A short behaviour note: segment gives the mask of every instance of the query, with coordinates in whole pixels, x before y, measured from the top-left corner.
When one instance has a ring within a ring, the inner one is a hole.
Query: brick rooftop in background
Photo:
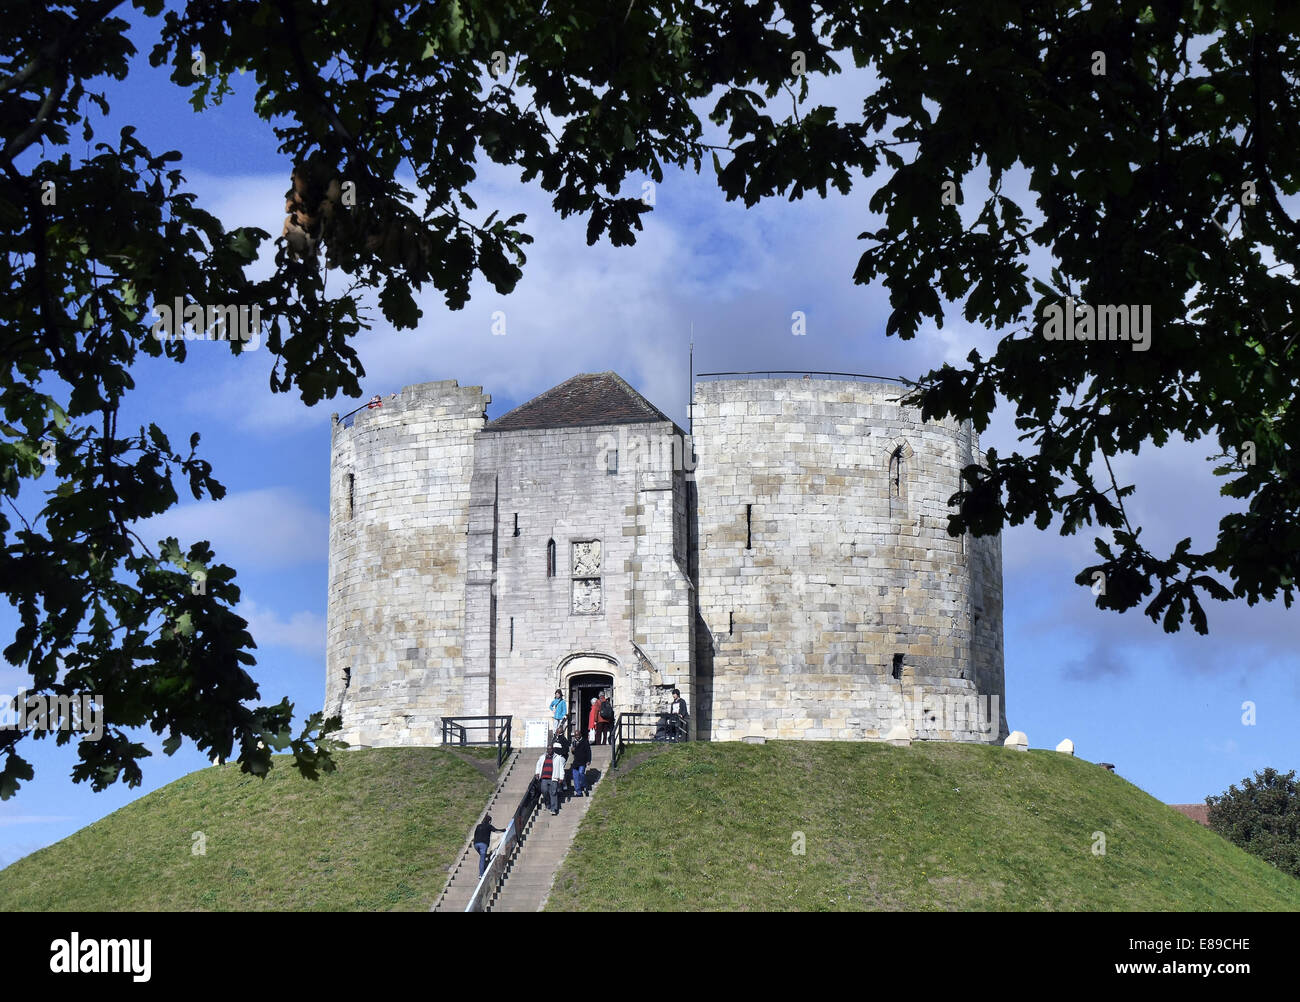
[[[1208,806],[1204,804],[1171,804],[1170,807],[1194,821],[1204,826],[1209,827],[1208,815]]]

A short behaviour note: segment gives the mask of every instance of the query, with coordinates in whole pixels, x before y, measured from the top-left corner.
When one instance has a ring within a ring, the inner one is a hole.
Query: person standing
[[[685,738],[688,733],[687,726],[688,713],[686,701],[681,697],[679,689],[672,688],[672,698],[669,708],[670,720],[673,725],[670,740],[680,740]]]
[[[559,811],[558,793],[560,780],[562,779],[564,770],[564,758],[559,755],[559,744],[551,749],[544,751],[537,761],[534,775],[540,782],[542,795],[547,798],[548,805],[553,815],[558,815]]]
[[[562,759],[566,764],[560,784],[560,791],[562,796],[566,796],[571,788],[570,783],[570,771],[567,765],[570,749],[570,742],[565,728],[562,724],[555,734],[554,747],[558,749]]]
[[[586,733],[580,733],[573,749],[572,769],[573,775],[573,788],[575,797],[590,796],[589,792],[586,788],[585,771],[591,760],[591,750]]]
[[[482,877],[487,865],[487,858],[491,834],[495,832],[504,832],[504,829],[497,829],[492,824],[492,818],[490,814],[486,814],[481,822],[475,829],[473,836],[473,843],[479,854],[479,862],[478,877]]]
[[[552,718],[552,732],[558,732],[568,713],[567,703],[564,698],[560,689],[556,689],[553,698],[548,707]]]
[[[599,745],[601,742],[601,738],[599,708],[599,699],[595,697],[591,698],[590,709],[588,717],[588,723],[589,737],[592,743]]]
[[[611,744],[613,740],[612,733],[615,720],[615,716],[612,704],[607,693],[602,693],[599,709],[600,732]]]

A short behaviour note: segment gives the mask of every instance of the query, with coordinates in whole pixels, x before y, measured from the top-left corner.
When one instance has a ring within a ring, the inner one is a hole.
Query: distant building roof
[[[584,426],[594,426],[657,422],[673,422],[612,370],[600,373],[579,374],[543,393],[487,424],[485,431],[506,431]]]
[[[1190,819],[1204,826],[1209,826],[1208,815],[1208,806],[1205,804],[1171,804],[1170,806]]]

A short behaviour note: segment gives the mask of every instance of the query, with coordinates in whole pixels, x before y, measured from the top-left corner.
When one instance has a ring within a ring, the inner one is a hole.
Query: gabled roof
[[[596,426],[656,422],[673,422],[612,370],[600,373],[579,374],[543,393],[487,424],[484,431],[506,431],[583,426]]]

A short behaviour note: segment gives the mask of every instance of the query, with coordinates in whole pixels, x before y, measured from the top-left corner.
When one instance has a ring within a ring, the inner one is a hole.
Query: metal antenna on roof
[[[693,331],[693,320],[691,326],[690,349],[689,355],[690,359],[690,371],[688,405],[688,435],[693,436]]]

